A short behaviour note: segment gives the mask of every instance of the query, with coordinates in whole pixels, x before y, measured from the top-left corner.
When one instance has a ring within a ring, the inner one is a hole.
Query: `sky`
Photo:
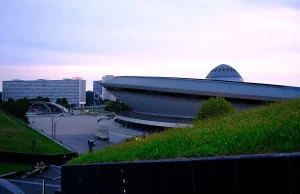
[[[220,64],[228,64],[235,68],[247,82],[300,86],[300,0],[159,0],[41,0],[0,0],[0,92],[2,87],[2,81],[16,79],[31,80],[43,78],[48,79],[59,79],[75,77],[81,77],[87,80],[87,89],[92,90],[92,81],[101,79],[103,75],[126,76],[162,76],[166,77],[205,78],[211,69]]]

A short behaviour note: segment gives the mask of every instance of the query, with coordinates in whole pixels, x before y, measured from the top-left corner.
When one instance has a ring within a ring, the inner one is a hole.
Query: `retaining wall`
[[[0,151],[0,161],[3,162],[10,162],[23,163],[34,164],[38,162],[42,162],[42,161],[46,164],[58,165],[62,165],[66,163],[67,161],[72,159],[73,158],[78,156],[78,154],[76,153],[61,154],[51,155],[34,154],[24,153],[20,153],[10,152]]]
[[[300,193],[300,153],[294,153],[290,154],[249,155],[245,156],[215,157],[165,160],[106,163],[102,163],[85,165],[62,166],[62,194],[77,193],[103,193],[107,194],[111,193],[115,194],[122,193],[200,193]]]

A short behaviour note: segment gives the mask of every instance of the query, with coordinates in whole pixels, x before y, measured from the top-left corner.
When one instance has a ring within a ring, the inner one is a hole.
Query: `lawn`
[[[30,169],[33,167],[29,164],[14,163],[10,163],[0,162],[0,175],[9,174],[7,173],[17,172]]]
[[[0,111],[0,151],[17,152],[32,153],[32,140],[36,140],[36,147],[38,148],[37,153],[44,154],[51,154],[70,153],[70,151],[44,136],[32,129],[26,125],[13,118],[6,115]]]
[[[67,164],[77,164],[103,162],[118,161],[127,161],[157,159],[179,158],[188,157],[199,157],[225,155],[232,155],[287,152],[300,152],[300,99],[294,99],[279,103],[275,103],[268,106],[256,108],[242,112],[231,114],[221,118],[216,118],[195,122],[192,127],[171,129],[157,134],[152,135],[140,140],[112,146],[97,152],[85,154],[78,158],[72,160]]]

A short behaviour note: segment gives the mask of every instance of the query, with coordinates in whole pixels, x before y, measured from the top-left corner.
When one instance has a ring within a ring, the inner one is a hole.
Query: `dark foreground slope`
[[[70,151],[51,140],[24,124],[14,118],[7,115],[0,111],[0,151],[29,153],[32,153],[32,140],[36,140],[36,148],[39,148],[35,152],[42,154],[55,154],[70,153]]]

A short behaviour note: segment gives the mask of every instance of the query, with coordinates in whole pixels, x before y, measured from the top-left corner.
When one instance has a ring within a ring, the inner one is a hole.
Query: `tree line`
[[[2,100],[0,102],[0,108],[6,111],[27,123],[29,122],[27,117],[26,114],[27,113],[30,102],[37,101],[43,101],[50,102],[50,100],[49,98],[37,97],[38,98],[30,99],[24,98],[16,100],[9,98],[6,102]]]

